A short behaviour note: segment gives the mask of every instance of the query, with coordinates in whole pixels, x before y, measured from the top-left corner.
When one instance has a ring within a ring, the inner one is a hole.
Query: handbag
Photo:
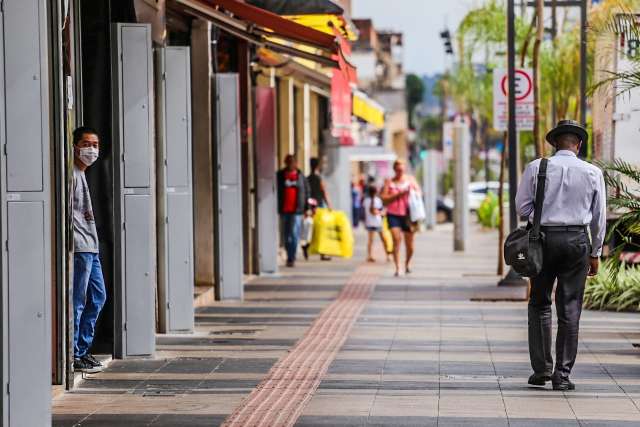
[[[414,223],[424,220],[426,216],[424,203],[421,197],[418,192],[413,189],[411,189],[409,193],[408,202],[410,221]]]
[[[540,225],[546,180],[546,174],[548,159],[543,158],[540,163],[537,179],[537,183],[535,199],[533,225],[525,227],[520,227],[509,234],[504,243],[504,259],[506,264],[512,267],[514,271],[525,277],[533,278],[539,274],[542,268],[543,260],[543,253],[544,235],[540,229]]]

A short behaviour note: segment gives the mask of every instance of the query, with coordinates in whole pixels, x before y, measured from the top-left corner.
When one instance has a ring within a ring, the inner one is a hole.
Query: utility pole
[[[587,105],[586,92],[587,70],[587,36],[586,32],[587,26],[587,0],[581,0],[580,5],[580,123],[586,127],[586,109]],[[586,159],[588,152],[588,147],[586,143],[582,143],[579,156]]]
[[[455,123],[453,135],[454,165],[455,180],[454,185],[454,210],[453,214],[454,230],[454,251],[465,251],[469,227],[469,206],[468,187],[470,176],[470,139],[468,123]]]
[[[518,155],[516,117],[515,78],[515,27],[514,0],[507,0],[507,34],[508,90],[508,127],[507,125],[508,139],[509,169],[509,178],[510,224],[510,231],[517,229],[518,221],[515,205],[515,198],[517,186],[518,166]]]
[[[435,150],[429,149],[423,159],[422,167],[423,169],[423,193],[426,217],[424,222],[427,229],[430,230],[434,229],[436,224],[437,206],[437,179],[435,155]]]
[[[516,120],[515,77],[515,27],[514,0],[507,0],[507,44],[508,78],[508,120],[507,133],[509,169],[509,199],[510,221],[510,230],[513,231],[518,227],[518,218],[516,210],[515,198],[518,185],[518,144]],[[505,277],[499,281],[498,285],[503,286],[525,286],[529,283],[511,268]]]

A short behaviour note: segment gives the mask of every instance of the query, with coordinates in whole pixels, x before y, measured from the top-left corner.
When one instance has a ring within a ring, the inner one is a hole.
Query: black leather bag
[[[506,239],[504,245],[504,255],[505,263],[513,268],[513,270],[523,276],[532,278],[538,275],[542,269],[544,236],[540,229],[540,225],[546,180],[546,174],[548,159],[543,158],[540,163],[537,179],[536,194],[534,208],[534,217],[532,225],[525,227],[521,227],[511,232]]]

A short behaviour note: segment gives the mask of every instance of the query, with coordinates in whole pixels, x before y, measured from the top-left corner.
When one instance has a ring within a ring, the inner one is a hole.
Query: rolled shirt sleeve
[[[592,248],[591,257],[600,257],[602,253],[602,248],[606,232],[606,189],[604,179],[602,172],[598,170],[598,174],[597,174],[591,210],[592,218],[590,225]]]
[[[535,184],[534,180],[535,174],[535,165],[532,161],[526,168],[522,176],[516,195],[516,208],[519,216],[529,218],[534,209],[534,201]]]

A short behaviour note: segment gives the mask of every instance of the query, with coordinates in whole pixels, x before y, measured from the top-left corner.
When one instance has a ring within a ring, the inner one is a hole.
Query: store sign
[[[345,75],[345,73],[338,69],[333,69],[331,87],[331,103],[332,125],[332,136],[337,139],[340,145],[353,145],[354,141],[352,135],[352,100],[351,87],[349,81]]]
[[[516,69],[515,74],[516,123],[517,131],[533,130],[534,124],[533,74],[531,69]],[[502,131],[506,131],[508,127],[508,77],[507,70],[503,69],[494,69],[493,74],[493,126],[495,130]]]

